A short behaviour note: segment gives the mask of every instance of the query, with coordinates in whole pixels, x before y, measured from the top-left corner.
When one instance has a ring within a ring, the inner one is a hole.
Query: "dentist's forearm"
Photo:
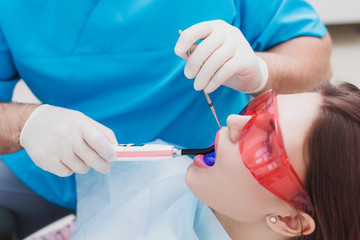
[[[30,104],[14,103],[8,103],[0,102],[0,154],[7,154],[11,153],[16,152],[22,149],[19,140],[21,131],[26,121],[30,115],[39,105]]]
[[[307,91],[313,91],[315,83],[325,80],[330,80],[332,73],[332,69],[330,64],[331,46],[331,40],[329,34],[328,34],[322,38],[310,37],[298,37],[278,45],[266,52],[257,52],[256,54],[262,58],[268,65],[269,75],[268,81],[265,90],[271,88],[276,90],[280,93],[291,93]]]

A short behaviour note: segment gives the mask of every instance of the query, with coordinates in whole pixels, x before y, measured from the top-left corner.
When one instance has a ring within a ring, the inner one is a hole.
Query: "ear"
[[[299,214],[289,215],[272,215],[266,216],[266,222],[271,230],[284,236],[293,237],[302,235],[309,235],[314,232],[316,225],[314,220],[309,214],[299,211]]]

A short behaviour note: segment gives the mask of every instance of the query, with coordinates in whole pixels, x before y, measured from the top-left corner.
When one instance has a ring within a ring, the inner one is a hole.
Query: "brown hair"
[[[321,83],[316,89],[321,95],[323,100],[320,108],[320,112],[313,124],[309,132],[308,139],[304,149],[309,157],[308,167],[304,185],[309,194],[314,206],[314,211],[313,216],[316,223],[316,228],[314,233],[303,238],[311,240],[353,240],[360,239],[360,90],[355,86],[349,83],[343,83],[337,86],[333,86],[328,83]]]

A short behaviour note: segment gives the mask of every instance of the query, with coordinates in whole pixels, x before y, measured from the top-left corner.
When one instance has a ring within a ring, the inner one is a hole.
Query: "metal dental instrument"
[[[208,105],[212,113],[215,118],[215,120],[216,120],[219,127],[220,129],[221,127],[220,123],[219,121],[214,107],[209,95],[204,92],[204,89],[203,92],[205,96],[208,103]]]
[[[220,123],[219,121],[214,107],[210,97],[203,89],[203,92],[207,101],[209,107],[219,127],[220,129],[221,127]],[[191,54],[190,48],[186,53],[189,58]],[[178,32],[180,36],[182,34],[182,30],[180,30]]]

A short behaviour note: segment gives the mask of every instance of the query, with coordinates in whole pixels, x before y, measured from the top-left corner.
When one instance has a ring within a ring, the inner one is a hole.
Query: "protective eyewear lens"
[[[248,115],[253,116],[244,127],[240,135],[239,148],[242,160],[257,181],[263,186],[274,194],[298,209],[311,213],[313,208],[309,197],[303,186],[302,182],[289,162],[283,142],[278,120],[278,114],[276,94],[272,89],[258,96],[245,107],[240,113],[240,115]]]

